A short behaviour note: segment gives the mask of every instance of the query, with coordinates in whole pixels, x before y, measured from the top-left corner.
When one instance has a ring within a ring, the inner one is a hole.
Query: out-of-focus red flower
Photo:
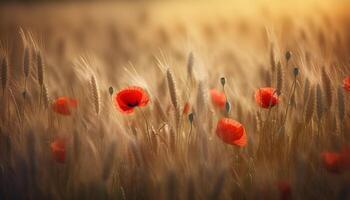
[[[279,191],[280,196],[280,200],[288,200],[292,199],[292,191],[290,183],[287,181],[283,180],[278,182],[277,183],[277,187]]]
[[[240,147],[244,147],[247,143],[247,138],[245,130],[242,124],[232,119],[228,118],[221,118],[218,122],[217,124],[216,133],[219,138],[224,142],[228,144],[235,145]]]
[[[188,114],[190,110],[190,104],[187,102],[186,102],[183,109],[183,114]]]
[[[323,163],[326,169],[331,172],[334,173],[339,173],[341,170],[341,155],[339,153],[333,152],[323,152],[322,155]]]
[[[275,89],[270,87],[263,87],[265,88],[260,88],[256,90],[255,95],[255,100],[257,104],[263,108],[269,108],[275,106],[277,103],[278,105],[279,99],[277,93]]]
[[[341,173],[347,170],[350,170],[350,149],[348,146],[344,146],[339,152],[333,152],[325,151],[321,153],[321,155],[324,166],[329,172],[334,173],[336,174]]]
[[[66,154],[66,140],[62,138],[56,138],[51,144],[51,149],[52,155],[54,160],[59,163],[63,163],[65,162]]]
[[[343,88],[348,91],[350,92],[350,76],[347,76],[343,81]]]
[[[343,147],[340,152],[341,154],[342,161],[342,165],[347,169],[350,169],[350,146],[346,145],[344,146]]]
[[[67,116],[72,114],[72,110],[76,108],[78,104],[77,100],[75,99],[64,96],[60,97],[59,97],[53,101],[52,106],[53,111],[59,114]]]
[[[124,113],[128,114],[133,112],[135,107],[142,107],[147,105],[149,101],[149,99],[148,95],[144,89],[140,87],[136,86],[130,86],[120,90],[116,95],[115,98],[115,104],[118,109],[123,113]]]
[[[214,105],[219,108],[223,109],[225,108],[226,98],[225,94],[224,93],[219,91],[215,89],[211,89],[210,92],[211,98],[213,105]]]

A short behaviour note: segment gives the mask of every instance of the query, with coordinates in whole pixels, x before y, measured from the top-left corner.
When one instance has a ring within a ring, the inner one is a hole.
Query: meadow
[[[0,6],[0,75],[1,79],[0,102],[0,199],[189,199],[350,199],[350,113],[350,25],[349,4],[345,1],[287,1],[271,3],[256,1],[161,2],[73,3],[4,4]]]

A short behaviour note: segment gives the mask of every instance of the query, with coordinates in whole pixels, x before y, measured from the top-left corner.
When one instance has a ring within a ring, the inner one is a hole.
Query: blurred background
[[[112,67],[116,70],[131,61],[135,66],[152,64],[155,56],[161,50],[181,64],[185,65],[187,54],[191,51],[197,51],[203,58],[206,65],[215,66],[227,64],[219,62],[227,58],[231,59],[233,65],[241,63],[239,59],[249,59],[254,66],[268,58],[267,50],[272,42],[280,44],[274,48],[281,49],[296,48],[300,45],[309,38],[318,38],[318,40],[342,40],[345,49],[350,47],[349,38],[346,33],[350,33],[349,7],[349,1],[341,0],[325,0],[321,1],[311,0],[276,1],[258,0],[245,1],[241,0],[202,1],[198,0],[190,1],[153,1],[149,0],[127,1],[50,1],[38,0],[24,1],[2,1],[0,8],[0,38],[11,55],[21,55],[23,51],[23,44],[19,32],[20,28],[31,32],[32,37],[46,53],[48,57],[48,64],[57,63],[68,65],[70,61],[84,53],[88,53],[98,57],[102,65]],[[10,61],[14,69],[21,68],[21,60],[13,56]],[[244,53],[246,56],[236,56],[237,52]],[[335,55],[342,57],[342,51]]]

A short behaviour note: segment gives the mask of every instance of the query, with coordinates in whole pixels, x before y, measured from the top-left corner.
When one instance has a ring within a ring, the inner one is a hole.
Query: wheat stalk
[[[322,90],[320,85],[318,83],[316,90],[316,115],[319,121],[320,121],[323,115],[324,110],[324,106]]]
[[[312,118],[314,112],[315,102],[315,93],[314,88],[313,86],[310,90],[310,94],[308,99],[306,108],[305,113],[305,121],[307,125],[309,122]]]
[[[178,103],[178,99],[177,92],[176,83],[174,79],[173,75],[170,70],[171,69],[167,69],[167,77],[169,93],[170,93],[171,101],[175,109],[178,109],[179,108]]]
[[[189,200],[197,199],[194,197],[196,197],[195,193],[196,191],[194,181],[192,177],[189,177],[187,181],[186,199]]]
[[[345,107],[344,96],[343,89],[342,87],[338,87],[337,93],[338,101],[338,117],[342,123],[344,121],[345,113]]]
[[[331,108],[332,104],[332,98],[333,96],[331,81],[326,71],[325,72],[325,68],[323,68],[322,71],[322,77],[323,87],[326,99],[326,104],[327,102],[326,108],[329,109]]]
[[[201,80],[198,85],[196,103],[198,115],[200,117],[205,117],[202,115],[206,114],[206,110],[208,103],[208,93],[207,89],[205,85]]]
[[[170,170],[167,175],[166,185],[167,199],[169,200],[173,200],[177,199],[178,187],[178,183],[175,172],[174,170]]]
[[[187,69],[188,77],[191,79],[193,79],[193,68],[194,60],[194,56],[192,52],[190,52],[188,58],[187,65]]]
[[[23,71],[26,79],[28,78],[30,70],[31,61],[30,58],[31,60],[30,49],[27,47],[26,46],[24,50],[23,65]]]
[[[181,113],[178,99],[177,88],[175,80],[172,73],[171,73],[170,69],[167,69],[167,74],[168,86],[169,92],[171,99],[171,101],[174,107],[175,111],[176,128],[177,127],[178,127],[180,123]]]
[[[304,86],[303,99],[303,103],[306,103],[308,98],[309,98],[310,87],[310,83],[308,79],[306,77],[305,79]]]
[[[45,108],[48,108],[49,104],[49,100],[50,102],[49,97],[47,87],[45,83],[44,83],[42,88],[43,88],[42,96]]]
[[[1,67],[1,81],[3,92],[4,93],[6,91],[8,79],[8,63],[6,58],[5,56],[2,60]]]
[[[220,194],[222,193],[226,177],[227,174],[226,174],[224,170],[219,174],[219,176],[216,181],[214,185],[214,187],[211,192],[209,196],[209,199],[215,200],[216,199],[220,199]]]
[[[274,50],[274,46],[275,45],[271,44],[270,53],[270,63],[273,73],[275,71],[276,65],[275,57]]]
[[[283,87],[283,74],[282,67],[280,62],[279,61],[277,65],[276,78],[276,86],[277,94],[280,95],[282,91]]]
[[[100,110],[100,97],[98,87],[95,76],[93,75],[92,74],[90,81],[91,92],[92,102],[93,102],[96,113],[97,114],[99,114]]]
[[[115,158],[116,144],[115,142],[114,142],[110,144],[108,148],[107,153],[103,161],[103,165],[102,178],[105,182],[109,178],[112,171]]]
[[[44,83],[44,70],[45,70],[43,61],[42,56],[40,52],[37,52],[37,73],[39,85],[42,87]]]

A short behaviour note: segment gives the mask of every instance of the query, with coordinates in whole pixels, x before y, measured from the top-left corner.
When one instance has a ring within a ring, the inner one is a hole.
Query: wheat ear
[[[100,97],[98,87],[95,76],[93,74],[91,77],[90,83],[91,91],[92,101],[94,105],[96,113],[97,114],[99,114],[100,110]]]
[[[282,66],[280,62],[279,61],[277,65],[276,78],[276,86],[277,94],[280,95],[282,91],[283,87],[283,75]]]
[[[309,122],[312,118],[314,112],[315,102],[315,95],[314,88],[313,86],[310,90],[310,94],[307,102],[307,106],[305,112],[305,122],[308,123],[309,123]]]
[[[4,93],[6,91],[8,79],[8,63],[6,58],[5,56],[2,60],[1,67],[1,81],[3,92]]]
[[[322,73],[322,77],[323,87],[326,99],[327,106],[326,104],[327,109],[330,109],[332,105],[332,98],[333,96],[331,81],[327,73],[323,67]]]
[[[318,120],[322,120],[321,119],[323,115],[324,110],[324,106],[322,90],[319,84],[318,83],[316,90],[316,115],[318,119]]]
[[[345,114],[345,109],[344,96],[343,89],[342,87],[338,87],[337,95],[338,99],[338,116],[341,122],[345,121],[344,120]]]
[[[39,85],[42,87],[44,83],[44,65],[41,53],[39,51],[37,54],[37,73]]]

